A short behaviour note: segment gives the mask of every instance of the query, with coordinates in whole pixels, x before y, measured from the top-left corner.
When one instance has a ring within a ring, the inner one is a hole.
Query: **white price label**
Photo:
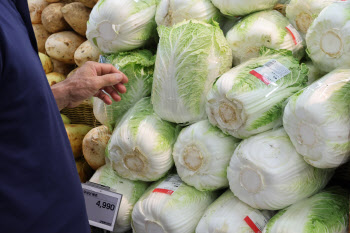
[[[153,192],[163,193],[166,194],[171,195],[181,186],[182,182],[179,176],[177,175],[171,175],[167,178],[157,186],[158,187],[153,190]]]
[[[270,61],[265,64],[261,67],[259,67],[251,71],[250,73],[259,79],[267,85],[268,85],[277,81],[290,73],[290,70],[282,64],[276,60],[272,59]]]
[[[244,218],[244,220],[252,230],[256,233],[261,233],[268,221],[264,216],[259,214],[255,212],[251,212],[249,215]]]
[[[93,226],[110,231],[113,231],[118,213],[120,205],[122,199],[122,195],[111,191],[107,187],[92,183],[87,183],[82,185],[87,213],[90,225]]]
[[[295,44],[296,45],[297,45],[303,42],[303,40],[301,36],[297,30],[296,30],[292,24],[289,24],[286,28],[291,35]]]

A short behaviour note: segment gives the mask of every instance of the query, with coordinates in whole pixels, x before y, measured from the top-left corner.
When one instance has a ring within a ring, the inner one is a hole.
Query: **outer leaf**
[[[209,23],[213,20],[220,22],[223,18],[218,9],[212,4],[210,0],[194,0],[190,1],[184,0],[161,0],[157,8],[155,19],[158,25],[172,26],[185,20],[189,20],[193,19],[204,22]]]
[[[263,10],[272,9],[278,1],[279,0],[212,0],[213,4],[225,15],[230,16],[242,16],[247,15],[251,13]]]
[[[226,35],[229,45],[233,52],[233,62],[237,65],[248,60],[259,56],[259,51],[260,47],[265,46],[274,49],[284,49],[292,51],[294,56],[299,59],[303,56],[304,52],[303,43],[295,44],[292,34],[286,28],[290,23],[287,18],[277,11],[271,11],[263,11],[252,14],[245,17],[230,30]]]
[[[309,61],[305,63],[305,66],[306,64],[309,70],[308,77],[308,85],[310,85],[315,81],[319,79],[327,73],[321,71],[310,61]]]
[[[170,28],[159,26],[158,30],[160,37],[157,53],[152,94],[152,102],[156,113],[163,119],[177,123],[190,123],[205,119],[205,96],[216,78],[231,67],[232,54],[225,39],[221,30],[217,24],[213,25],[191,20],[176,25]]]

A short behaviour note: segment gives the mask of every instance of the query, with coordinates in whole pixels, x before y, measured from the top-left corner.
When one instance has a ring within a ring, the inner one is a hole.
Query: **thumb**
[[[96,83],[97,81],[98,89],[102,88],[106,86],[113,86],[123,81],[125,75],[124,75],[121,73],[113,73],[104,75],[100,76],[97,76]]]

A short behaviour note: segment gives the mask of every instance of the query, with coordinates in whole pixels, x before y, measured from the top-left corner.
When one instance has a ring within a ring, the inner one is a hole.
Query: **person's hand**
[[[76,70],[77,71],[64,81],[52,86],[52,90],[54,94],[59,109],[66,107],[71,108],[79,105],[84,100],[92,96],[98,97],[107,104],[112,104],[112,99],[105,93],[108,93],[116,102],[121,100],[120,94],[125,93],[127,88],[123,85],[129,81],[126,76],[112,65],[110,64],[103,64],[95,62],[86,62],[85,64]]]

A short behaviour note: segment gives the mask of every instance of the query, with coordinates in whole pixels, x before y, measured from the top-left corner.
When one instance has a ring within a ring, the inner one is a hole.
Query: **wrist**
[[[69,106],[70,102],[70,90],[68,82],[67,81],[69,80],[65,80],[65,81],[60,82],[52,86],[51,87],[56,103],[60,111],[61,110]]]

